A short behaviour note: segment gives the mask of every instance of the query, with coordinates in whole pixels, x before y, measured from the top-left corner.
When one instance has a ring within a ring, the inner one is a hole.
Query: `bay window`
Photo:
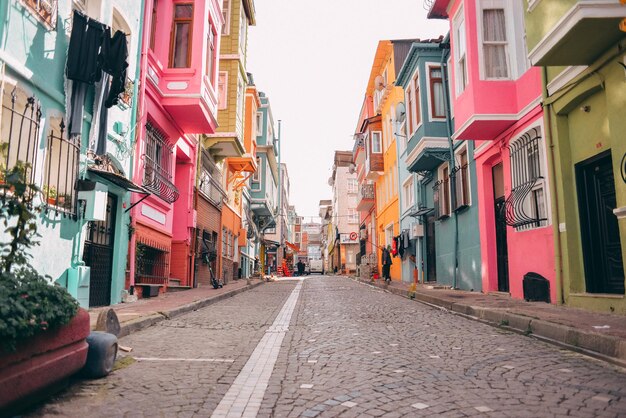
[[[466,51],[466,38],[465,27],[464,10],[462,7],[453,20],[453,31],[454,37],[453,41],[455,64],[455,70],[456,92],[457,96],[461,94],[465,89],[468,83],[468,75]]]
[[[432,67],[428,67],[430,95],[429,99],[430,109],[430,115],[432,119],[445,118],[445,111],[443,87],[442,70],[440,66]]]
[[[483,41],[484,69],[486,78],[509,78],[508,50],[505,13],[504,9],[483,9],[482,13],[483,23]]]

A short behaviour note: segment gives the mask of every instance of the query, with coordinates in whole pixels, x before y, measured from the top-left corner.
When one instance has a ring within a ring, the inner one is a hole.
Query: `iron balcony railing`
[[[373,184],[361,184],[359,187],[359,194],[360,200],[373,200],[375,197],[375,185]]]
[[[226,193],[222,186],[222,175],[220,171],[207,153],[203,150],[201,162],[202,164],[198,187],[198,191],[216,207],[221,208],[224,200],[226,197]]]
[[[146,151],[142,158],[144,165],[143,185],[153,193],[169,203],[175,202],[179,196],[179,192],[176,186],[172,182],[172,174],[171,174],[173,154],[173,147],[167,143],[164,135],[149,123],[146,126]]]

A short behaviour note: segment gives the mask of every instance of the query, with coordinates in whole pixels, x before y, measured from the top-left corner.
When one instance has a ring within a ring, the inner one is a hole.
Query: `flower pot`
[[[56,329],[43,332],[19,344],[15,352],[5,353],[0,354],[0,388],[0,410],[15,404],[19,401],[23,405],[23,399],[38,392],[75,373],[83,367],[86,361],[88,349],[86,339],[90,332],[90,320],[88,312],[80,308],[77,314],[68,324]]]
[[[52,205],[56,205],[57,200],[56,198],[48,197],[47,200],[48,204]]]

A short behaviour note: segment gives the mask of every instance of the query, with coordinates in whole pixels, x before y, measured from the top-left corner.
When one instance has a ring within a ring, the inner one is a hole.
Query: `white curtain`
[[[485,9],[483,12],[483,39],[485,66],[486,76],[490,78],[508,78],[507,47],[505,15],[503,9]]]

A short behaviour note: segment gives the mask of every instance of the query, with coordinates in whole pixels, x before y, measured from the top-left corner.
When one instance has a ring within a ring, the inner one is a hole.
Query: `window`
[[[410,101],[409,105],[407,109],[409,121],[409,129],[410,135],[413,135],[419,126],[421,122],[420,94],[419,76],[419,72],[417,69],[409,86],[409,90],[411,93],[408,98]]]
[[[454,29],[454,46],[455,68],[456,93],[458,97],[465,89],[468,83],[468,75],[467,70],[465,20],[464,19],[464,9],[461,8],[454,19],[453,25]]]
[[[257,137],[262,135],[263,133],[264,128],[263,123],[263,113],[261,112],[257,112],[256,115],[256,135]]]
[[[347,187],[348,193],[357,193],[358,189],[358,183],[356,179],[352,178],[349,178],[347,182]]]
[[[485,74],[486,78],[509,78],[509,67],[508,63],[506,25],[504,9],[483,9],[483,53]]]
[[[214,87],[215,79],[214,81],[215,75],[217,58],[216,51],[216,43],[217,39],[212,22],[209,22],[209,28],[207,36],[207,45],[206,68],[206,74],[210,84]]]
[[[456,209],[461,209],[470,205],[470,193],[469,170],[469,164],[467,146],[463,146],[461,150],[457,153],[456,160],[455,174],[456,200]]]
[[[298,245],[301,241],[301,234],[300,232],[296,232],[295,235],[295,243],[298,243]]]
[[[224,24],[222,28],[222,35],[229,35],[230,31],[230,0],[223,0],[223,4],[222,11],[224,20]]]
[[[191,61],[192,28],[193,16],[193,3],[179,3],[174,5],[174,14],[171,39],[170,52],[170,59],[169,68],[186,68],[190,67]]]
[[[433,119],[440,118],[445,118],[445,112],[444,97],[442,73],[442,68],[438,66],[436,67],[429,67],[429,71],[430,103],[430,114]]]
[[[405,120],[407,120],[408,133],[409,135],[413,133],[412,117],[413,101],[413,94],[411,89],[411,85],[410,83],[406,91],[407,113]]]
[[[372,145],[372,153],[376,153],[377,154],[382,153],[381,133],[380,131],[376,131],[371,133]]]
[[[548,217],[546,206],[545,180],[542,174],[543,170],[543,143],[540,128],[536,127],[530,130],[509,145],[511,164],[511,180],[512,186],[511,193],[506,200],[506,218],[507,224],[514,227],[519,231],[547,225]]]
[[[157,23],[158,0],[153,0],[152,15],[151,19],[150,36],[150,41],[149,45],[150,49],[154,51],[155,47],[155,38]]]
[[[434,203],[436,214],[435,213],[436,219],[444,219],[450,216],[450,184],[449,167],[447,163],[439,167],[438,174],[439,179],[433,187],[434,197]]]
[[[394,227],[393,223],[389,225],[388,225],[385,230],[385,245],[390,246],[392,245],[394,232]]]
[[[244,96],[245,98],[244,89],[244,84],[242,79],[239,79],[237,89],[237,119],[238,127],[242,129],[242,120],[244,113]]]
[[[218,79],[218,109],[223,110],[227,108],[227,93],[228,73],[224,71],[220,71]]]
[[[262,165],[262,159],[259,157],[257,157],[256,160],[257,169],[254,173],[252,177],[252,181],[257,183],[260,182],[261,172],[262,168],[261,163]]]
[[[414,186],[413,177],[411,176],[404,182],[403,187],[402,196],[403,200],[402,205],[403,212],[413,207],[414,203]]]
[[[173,147],[169,145],[164,134],[149,122],[146,125],[146,137],[145,141],[146,147],[144,155],[142,157],[144,164],[144,172],[143,185],[153,193],[169,203],[176,201],[178,197],[178,190],[171,182],[172,176]]]
[[[358,224],[359,222],[359,213],[354,209],[350,208],[349,210],[348,208],[348,223],[353,224]]]
[[[247,19],[246,17],[244,8],[242,6],[241,11],[240,27],[239,38],[239,44],[241,52],[245,55],[246,51],[247,37]]]

